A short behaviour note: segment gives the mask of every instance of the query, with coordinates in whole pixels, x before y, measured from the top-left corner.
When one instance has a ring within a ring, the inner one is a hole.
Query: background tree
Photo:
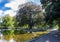
[[[42,4],[42,7],[45,9],[45,16],[46,18],[45,19],[47,24],[49,24],[51,28],[51,26],[53,26],[53,23],[55,20],[56,24],[58,24],[59,27],[60,29],[60,22],[59,21],[60,21],[60,8],[59,8],[60,7],[60,0],[40,0]],[[57,21],[57,22],[56,21]]]
[[[14,26],[15,21],[13,21],[13,18],[11,16],[7,15],[3,17],[3,26],[6,28],[13,28]]]
[[[20,23],[16,21],[16,16],[11,17],[13,18],[14,24],[14,28],[17,28],[21,26],[17,25]]]

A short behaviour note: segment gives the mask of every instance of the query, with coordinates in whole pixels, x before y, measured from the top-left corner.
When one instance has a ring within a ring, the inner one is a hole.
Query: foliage
[[[4,27],[2,25],[2,16],[0,19],[0,28]]]
[[[23,25],[28,24],[29,29],[33,29],[31,28],[35,25],[37,25],[41,24],[42,20],[43,20],[44,16],[41,10],[42,10],[41,6],[37,5],[32,2],[28,2],[28,3],[21,5],[22,6],[18,8],[20,8],[16,16],[16,20],[18,21],[20,26],[25,26]],[[21,9],[21,7],[22,7],[22,8]]]
[[[14,34],[23,34],[28,33],[26,31],[22,30],[16,30],[15,29]]]
[[[4,31],[4,33],[2,34],[7,35],[14,35],[14,30],[12,29],[13,30],[8,30]]]
[[[60,0],[41,0],[42,5],[45,10],[45,16],[46,18],[45,19],[47,24],[53,25],[54,23],[52,22],[56,21],[60,21],[60,7],[59,9],[60,5]],[[60,29],[60,23],[55,22],[57,23],[55,24],[59,24],[58,25]]]
[[[20,23],[16,21],[16,16],[12,17],[14,22],[13,26],[14,24],[14,28],[19,28],[21,26],[17,25]]]
[[[3,26],[6,28],[13,28],[14,26],[15,21],[13,21],[13,18],[11,16],[7,15],[3,17]]]

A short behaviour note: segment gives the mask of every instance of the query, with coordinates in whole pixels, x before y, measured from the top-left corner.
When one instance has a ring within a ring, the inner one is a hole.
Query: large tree
[[[45,9],[45,15],[46,19],[45,17],[46,23],[47,23],[51,25],[55,22],[53,21],[56,21],[56,25],[57,23],[60,29],[60,0],[40,0],[42,4],[43,9]]]
[[[31,28],[35,25],[41,24],[42,19],[43,21],[44,16],[43,15],[41,6],[36,4],[32,2],[27,2],[29,3],[26,3],[22,5],[20,5],[19,10],[16,16],[16,20],[18,21],[20,26],[25,25],[27,24],[29,28],[29,29],[33,29]]]

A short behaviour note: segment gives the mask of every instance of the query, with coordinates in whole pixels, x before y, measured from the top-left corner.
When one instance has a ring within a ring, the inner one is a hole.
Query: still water
[[[13,35],[6,35],[0,34],[0,42],[27,42],[27,41],[32,39],[33,37],[34,39],[34,35],[32,34],[25,34]]]
[[[6,35],[2,35],[4,34],[0,32],[0,42],[26,42],[35,38],[43,35],[49,33],[46,31],[42,32],[38,32],[30,33],[21,34],[17,34],[9,35],[11,34]]]

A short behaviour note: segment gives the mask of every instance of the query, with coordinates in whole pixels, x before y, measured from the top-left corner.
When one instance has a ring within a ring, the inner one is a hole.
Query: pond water
[[[15,34],[13,33],[13,34],[10,34],[12,31],[10,32],[10,31],[4,32],[2,30],[0,30],[0,42],[27,42],[28,40],[30,40],[35,37],[33,33],[25,33],[25,34]],[[6,34],[6,33],[8,33]],[[5,34],[3,35],[3,34]],[[7,35],[8,34],[8,35]]]
[[[26,42],[32,39],[40,36],[48,33],[47,31],[45,32],[39,32],[29,33],[21,34],[17,34],[9,35],[11,34],[7,35],[3,35],[3,33],[0,33],[0,42]]]
[[[4,39],[0,39],[0,42],[15,42],[15,40],[11,39],[8,41]]]
[[[33,34],[25,34],[13,35],[6,35],[0,34],[0,42],[27,42],[27,41],[32,39],[34,36]]]

